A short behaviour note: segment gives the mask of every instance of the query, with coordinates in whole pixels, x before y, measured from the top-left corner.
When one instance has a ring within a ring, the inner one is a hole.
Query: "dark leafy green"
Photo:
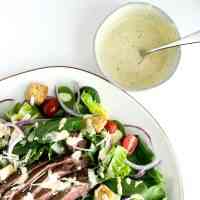
[[[153,169],[151,170],[150,170],[141,178],[147,185],[148,186],[157,185],[159,184],[163,184],[164,183],[164,179],[162,174],[161,174],[159,170]]]
[[[128,178],[125,178],[121,180],[122,190],[123,196],[130,196],[135,193],[141,194],[148,189],[147,188],[147,187],[145,183],[143,182],[139,182],[141,183],[136,184],[136,181],[132,179]],[[114,192],[116,193],[118,192],[117,189],[117,185],[118,183],[116,178],[112,179],[111,179],[103,183],[106,185]]]
[[[78,132],[85,128],[86,127],[86,123],[84,119],[79,117],[70,117],[72,118],[67,118],[67,120],[63,128],[63,129],[68,131],[71,132]]]
[[[81,96],[83,92],[89,93],[92,97],[92,98],[95,102],[100,103],[101,101],[100,102],[100,97],[96,89],[86,86],[88,87],[82,87],[80,90],[80,94]],[[77,105],[78,107],[79,112],[82,114],[89,114],[91,113],[87,106],[86,106],[82,100],[83,99],[80,99],[80,103]]]
[[[57,132],[59,133],[60,131],[65,130],[69,131],[69,133],[71,133],[79,131],[85,127],[85,121],[83,118],[75,117],[69,117],[71,118],[67,118],[65,123],[61,130],[59,128],[61,119],[54,119],[43,122],[38,122],[38,123],[37,127],[32,126],[28,126],[24,129],[27,136],[26,139],[23,140],[15,146],[14,151],[15,154],[19,155],[22,160],[26,158],[28,154],[28,162],[29,164],[34,162],[40,159],[41,157],[46,155],[51,159],[54,154],[58,154],[59,155],[64,154],[66,150],[66,146],[62,141],[56,142],[52,141],[49,136],[49,134]]]
[[[69,87],[65,86],[59,86],[58,89],[58,94],[61,95],[61,98],[64,104],[68,107],[72,108],[75,102],[75,96],[73,92]],[[67,94],[68,97],[69,98],[65,100],[64,96],[66,96]]]
[[[70,132],[70,133],[77,132],[84,128],[85,128],[86,124],[84,119],[79,117],[69,117],[71,118],[67,118],[66,123],[65,121],[64,125],[61,130],[59,130],[60,123],[61,119],[54,119],[44,122],[39,122],[38,126],[30,131],[29,134],[28,139],[31,143],[32,140],[36,140],[40,143],[49,143],[49,137],[46,137],[50,134],[57,131],[66,130]]]
[[[118,120],[114,120],[112,121],[116,123],[118,128],[123,134],[124,136],[126,132],[125,131],[124,125],[119,121]]]
[[[149,188],[143,193],[143,196],[145,200],[165,200],[163,199],[167,196],[166,195],[164,188],[160,185],[157,185],[153,186]]]
[[[35,141],[30,143],[24,140],[23,140],[15,146],[14,150],[14,154],[16,154],[20,156],[20,160],[24,160],[27,159],[26,162],[27,165],[29,165],[37,161],[44,155],[48,155],[49,146],[47,145],[45,145],[45,146],[36,142]]]
[[[153,161],[154,157],[154,153],[152,151],[148,146],[143,140],[139,138],[139,144],[136,150],[133,155],[129,156],[128,159],[133,162],[138,164],[143,165],[147,164]]]
[[[108,114],[104,107],[99,103],[94,100],[91,94],[86,92],[87,91],[83,91],[81,94],[81,99],[85,106],[89,109],[90,113],[104,116],[106,119],[108,116]]]
[[[82,92],[84,92],[89,93],[92,97],[92,98],[95,102],[100,103],[101,102],[100,97],[96,89],[95,89],[91,87],[85,86],[86,87],[82,87],[80,90],[80,94],[82,94]]]

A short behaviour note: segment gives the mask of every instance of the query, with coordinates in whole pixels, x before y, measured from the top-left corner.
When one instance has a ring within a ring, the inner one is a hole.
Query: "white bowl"
[[[172,19],[162,10],[160,8],[149,3],[143,2],[131,2],[133,3],[128,3],[118,8],[113,12],[106,17],[105,17],[104,21],[100,24],[97,30],[95,35],[93,47],[94,49],[94,53],[97,65],[104,76],[108,79],[114,84],[121,88],[131,91],[136,91],[148,89],[158,86],[170,79],[171,77],[175,72],[180,61],[181,55],[181,49],[180,47],[176,47],[176,53],[175,60],[171,63],[169,72],[167,73],[166,77],[159,81],[149,87],[143,87],[138,89],[136,88],[128,88],[123,85],[113,78],[111,74],[106,68],[104,64],[101,60],[98,52],[98,47],[101,42],[100,42],[103,38],[106,31],[108,31],[111,26],[112,28],[112,24],[116,24],[116,21],[121,19],[125,14],[124,13],[130,12],[130,11],[139,9],[142,7],[148,8],[149,7],[154,9],[160,16],[160,18],[163,18],[168,23],[172,25],[177,34],[177,37],[180,38],[180,34],[176,25]]]
[[[158,158],[162,159],[161,169],[166,179],[167,185],[167,189],[169,200],[183,200],[183,189],[182,182],[174,153],[174,152],[167,136],[156,120],[152,116],[147,110],[132,97],[125,92],[110,83],[99,76],[83,70],[70,67],[66,67],[62,66],[60,67],[47,67],[28,71],[13,75],[6,78],[0,80],[0,91],[1,89],[0,99],[9,98],[14,98],[18,100],[24,99],[24,92],[27,86],[30,82],[37,81],[48,85],[51,93],[53,93],[55,85],[61,83],[75,80],[79,82],[81,86],[86,85],[91,86],[97,89],[101,97],[103,105],[105,106],[113,118],[118,119],[123,122],[127,124],[134,124],[142,127],[147,130],[151,134],[152,140],[154,146],[154,150]]]

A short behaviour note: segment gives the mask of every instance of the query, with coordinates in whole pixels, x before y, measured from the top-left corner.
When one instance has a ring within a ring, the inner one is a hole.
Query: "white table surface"
[[[17,0],[0,0],[0,78],[11,74],[33,68],[50,65],[69,65],[82,66],[82,68],[98,73],[93,53],[93,38],[96,30],[101,21],[114,9],[129,1],[115,0]],[[147,108],[158,120],[167,133],[173,145],[179,161],[184,182],[185,200],[195,200],[199,199],[200,161],[200,132],[199,128],[200,122],[199,118],[200,108],[200,44],[193,46],[188,46],[183,48],[181,62],[175,75],[166,83],[158,87],[151,90],[134,93],[130,93]],[[155,0],[146,2],[151,2],[165,10],[175,20],[182,36],[194,31],[200,29],[200,0]]]

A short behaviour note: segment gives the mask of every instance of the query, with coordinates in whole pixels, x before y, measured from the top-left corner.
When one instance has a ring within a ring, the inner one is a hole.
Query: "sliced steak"
[[[37,172],[34,176],[29,179],[25,184],[13,191],[11,191],[11,194],[5,194],[5,197],[3,197],[3,200],[14,200],[18,199],[18,195],[22,194],[21,193],[26,191],[31,185],[37,181],[42,177],[49,171],[47,170],[52,170],[52,171],[56,168],[60,166],[67,165],[73,162],[72,158],[66,157],[60,161],[55,162],[50,164],[48,164],[43,168]]]
[[[87,170],[85,170],[83,169],[87,167],[87,163],[84,159],[80,160],[79,164],[77,166],[77,162],[72,162],[71,164],[63,165],[58,167],[54,170],[52,172],[57,174],[58,178],[61,178],[66,176],[71,177],[80,177],[80,175],[87,174]],[[31,191],[33,195],[33,197],[37,199],[38,196],[41,196],[41,193],[44,194],[45,189],[41,187],[38,186],[38,187]],[[50,195],[51,191],[50,191],[44,196],[54,196],[52,195],[54,194]],[[46,179],[44,181],[48,179],[46,177]],[[87,178],[84,179],[87,180]],[[84,174],[83,172],[84,170]]]
[[[64,196],[63,200],[75,200],[81,197],[82,197],[86,196],[89,190],[89,184],[85,183],[80,184],[82,185],[75,186],[71,188],[69,192],[66,192],[68,193]]]
[[[7,191],[13,187],[20,176],[19,174],[16,174],[14,175],[7,180],[6,180],[4,184],[0,186],[0,197],[2,197],[6,191]],[[36,165],[29,170],[28,172],[29,176],[32,176],[40,170],[40,168],[45,166],[48,162],[49,161],[43,161],[45,162],[41,162],[41,163]]]
[[[61,193],[56,194],[58,195],[53,194],[51,191],[45,193],[38,198],[35,199],[39,200],[62,200],[60,199],[65,200],[75,200],[81,197],[82,197],[86,196],[89,190],[89,184],[85,183],[80,183],[80,185],[74,186],[69,190]]]
[[[64,176],[68,175],[72,173],[76,170],[78,169],[74,166],[74,163],[70,163],[72,164],[68,164],[66,168],[67,168],[66,171],[63,171],[61,168],[61,171],[58,171],[56,172],[58,176],[58,178],[62,178]],[[43,189],[44,191],[45,189],[39,186],[37,186],[32,192],[34,198],[37,198],[38,194],[39,196],[42,191],[43,193]],[[44,177],[46,178],[42,181],[47,181],[47,177]],[[53,173],[55,173],[54,171]]]

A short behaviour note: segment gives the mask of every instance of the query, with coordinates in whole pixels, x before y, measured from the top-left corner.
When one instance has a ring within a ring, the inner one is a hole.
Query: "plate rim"
[[[94,76],[103,80],[110,84],[112,86],[119,90],[131,99],[131,101],[133,101],[140,106],[143,110],[145,112],[150,116],[161,131],[170,148],[170,150],[175,159],[174,160],[175,166],[177,167],[178,175],[177,173],[178,178],[179,190],[180,196],[180,200],[184,200],[184,190],[182,173],[181,172],[179,162],[178,162],[176,154],[170,140],[168,136],[160,124],[154,116],[138,101],[124,89],[114,84],[110,81],[101,75],[82,68],[77,66],[57,66],[53,65],[51,66],[47,66],[39,67],[27,70],[26,70],[6,76],[2,78],[0,78],[0,83],[5,81],[16,77],[21,75],[45,69],[57,69],[61,68],[66,69],[72,69],[78,71],[84,72]]]

